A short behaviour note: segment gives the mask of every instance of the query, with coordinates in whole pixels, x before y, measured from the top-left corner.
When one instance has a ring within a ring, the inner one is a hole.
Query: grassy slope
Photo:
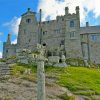
[[[52,75],[57,78],[57,82],[56,80],[57,84],[58,84],[62,86],[67,87],[72,93],[86,95],[91,96],[92,94],[96,94],[100,95],[100,71],[99,73],[97,69],[92,69],[81,67],[68,67],[64,68],[52,67],[46,67],[45,69],[47,74],[49,74],[50,76],[50,73],[52,78]],[[31,66],[19,65],[16,66],[16,64],[14,68],[13,66],[14,75],[17,71],[19,71],[23,72],[26,68],[31,68],[33,73],[36,73],[36,66],[35,68]]]
[[[55,73],[56,73],[56,75],[58,78],[57,82],[58,84],[68,88],[68,89],[73,92],[80,91],[78,90],[85,91],[83,90],[88,91],[83,93],[83,94],[87,95],[91,95],[91,93],[98,94],[100,95],[100,71],[99,73],[97,69],[92,69],[81,67],[69,67],[67,68],[47,68],[49,69],[48,71]],[[81,92],[78,94],[82,94]]]

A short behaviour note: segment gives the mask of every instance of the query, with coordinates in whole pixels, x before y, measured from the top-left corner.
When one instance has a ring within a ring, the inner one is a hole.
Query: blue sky
[[[16,38],[18,33],[18,26],[20,22],[21,16],[21,15],[27,11],[27,8],[31,8],[33,11],[38,12],[38,11],[41,7],[43,11],[42,20],[51,19],[55,19],[57,15],[64,15],[64,9],[67,5],[69,7],[69,11],[70,13],[74,13],[75,11],[75,7],[78,6],[80,7],[80,13],[81,25],[83,25],[84,26],[86,21],[89,21],[90,25],[100,25],[100,0],[0,0],[0,57],[1,57],[3,49],[3,45],[2,45],[5,40],[6,42],[7,36],[7,35],[10,31],[11,35],[11,40],[14,44],[16,42]]]
[[[0,0],[0,52],[2,52],[2,47],[3,49],[2,45],[3,46],[2,44],[5,40],[6,42],[7,36],[7,35],[10,31],[11,35],[11,38],[13,42],[16,38],[16,33],[13,32],[10,28],[11,24],[10,26],[11,21],[20,17],[22,13],[23,13],[28,10],[27,9],[29,6],[32,10],[37,11],[38,1],[39,0]]]

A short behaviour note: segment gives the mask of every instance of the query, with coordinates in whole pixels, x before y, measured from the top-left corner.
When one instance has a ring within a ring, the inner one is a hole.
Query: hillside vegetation
[[[64,68],[48,66],[45,66],[46,77],[46,81],[49,77],[49,79],[54,80],[55,80],[54,82],[59,85],[66,88],[70,91],[71,91],[72,94],[77,95],[82,95],[88,97],[88,99],[86,100],[100,100],[99,98],[100,96],[100,73],[98,69],[94,68],[77,67],[68,67]],[[26,79],[30,81],[35,81],[36,79],[36,66],[32,65],[31,65],[16,64],[12,66],[12,73],[13,75],[19,77],[17,76],[22,76],[24,80],[25,79]],[[72,98],[73,99],[69,98],[69,99],[68,98],[67,94],[64,94],[58,97],[63,98],[62,100],[71,100],[75,100]],[[23,75],[23,74],[25,70],[26,69],[30,69],[32,70],[32,74],[30,75]],[[48,85],[47,82],[46,85]]]

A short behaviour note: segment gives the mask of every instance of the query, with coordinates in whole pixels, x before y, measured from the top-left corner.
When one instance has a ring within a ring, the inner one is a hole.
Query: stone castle
[[[40,23],[41,22],[37,21],[36,14],[37,13],[33,12],[28,8],[28,11],[22,15],[21,21],[19,26],[19,30],[17,40],[17,44],[11,44],[10,35],[9,33],[8,36],[7,41],[3,43],[3,58],[8,58],[12,56],[16,56],[18,50],[28,49],[35,52],[37,43],[41,43],[46,49],[46,56],[61,56],[62,52],[66,57],[67,58],[80,58],[94,62],[98,64],[100,64],[100,26],[89,26],[89,24],[87,21],[85,27],[80,27],[80,13],[78,5],[75,10],[76,10],[76,13],[71,14],[69,13],[69,9],[67,6],[65,9],[65,15],[63,16],[58,16],[57,15],[56,20],[44,21]]]

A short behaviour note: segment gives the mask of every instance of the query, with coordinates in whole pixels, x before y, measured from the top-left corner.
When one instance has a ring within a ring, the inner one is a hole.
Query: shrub
[[[84,60],[80,58],[68,58],[67,60],[66,58],[66,62],[68,65],[75,66],[85,66]]]
[[[4,59],[0,59],[0,62],[6,62],[6,60]]]

